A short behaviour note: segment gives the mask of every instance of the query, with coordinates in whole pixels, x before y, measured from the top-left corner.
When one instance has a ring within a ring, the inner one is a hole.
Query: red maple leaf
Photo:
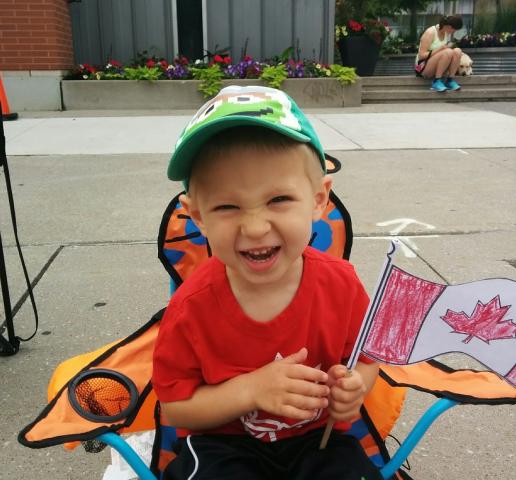
[[[516,325],[510,320],[501,321],[511,306],[508,305],[501,307],[499,294],[486,304],[478,301],[471,316],[469,316],[464,312],[456,312],[448,309],[446,314],[440,318],[455,329],[453,333],[459,333],[469,335],[463,341],[463,343],[469,343],[472,338],[476,337],[489,344],[489,340],[514,338],[516,331]]]

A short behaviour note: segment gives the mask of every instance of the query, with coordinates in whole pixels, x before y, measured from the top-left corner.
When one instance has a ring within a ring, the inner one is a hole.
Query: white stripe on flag
[[[516,305],[516,282],[505,279],[489,279],[471,283],[452,286],[446,288],[428,313],[424,324],[421,329],[409,359],[409,363],[421,361],[446,352],[463,352],[473,357],[491,369],[505,376],[512,370],[516,361],[516,340],[514,332],[510,338],[496,338],[505,336],[496,332],[496,326],[508,321],[507,325],[513,324],[516,331],[516,307],[509,308],[505,314],[501,307]],[[480,319],[472,316],[479,301],[483,305],[487,305],[499,296],[499,305],[501,312],[501,318],[492,317],[492,324],[486,327],[493,330],[492,335],[484,339],[474,335],[474,328],[479,325]],[[443,320],[448,311],[461,313],[466,323],[471,325],[472,335],[465,333],[454,333],[457,329]]]

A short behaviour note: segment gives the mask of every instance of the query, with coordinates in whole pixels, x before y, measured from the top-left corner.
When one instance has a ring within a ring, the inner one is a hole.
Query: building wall
[[[294,47],[296,57],[315,60],[327,63],[333,63],[335,4],[334,0],[324,0],[318,1],[306,0],[207,0],[207,26],[208,48],[211,52],[217,47],[229,47],[231,56],[238,60],[243,52],[259,60],[264,60],[280,54],[289,47]]]
[[[64,73],[74,65],[71,22],[67,0],[0,0],[0,73],[5,88],[11,111],[15,112],[27,110],[61,110],[60,81]]]
[[[125,63],[130,61],[136,57],[137,53],[147,51],[149,55],[154,55],[172,60],[175,48],[174,42],[172,0],[89,0],[70,4],[73,34],[73,45],[76,63],[86,63],[94,65],[102,65],[112,59]]]
[[[0,70],[15,71],[24,71],[39,70],[48,71],[69,69],[74,64],[71,25],[67,0],[0,0]]]
[[[299,57],[319,60],[325,62],[333,61],[334,0],[203,0],[205,32],[198,32],[204,35],[205,50],[212,51],[228,47],[232,57],[238,60],[244,51],[255,58],[261,60],[280,54],[288,47],[294,47]],[[103,64],[112,58],[124,63],[133,60],[138,53],[147,50],[149,54],[165,58],[170,61],[179,53],[181,40],[178,36],[178,0],[90,0],[70,4],[72,20],[76,63]]]

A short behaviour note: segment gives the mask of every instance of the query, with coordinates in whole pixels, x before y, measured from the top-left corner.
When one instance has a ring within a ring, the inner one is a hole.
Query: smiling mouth
[[[250,261],[255,262],[262,262],[264,263],[268,261],[276,255],[281,247],[277,246],[273,247],[258,249],[253,249],[242,251],[240,251],[240,254]]]

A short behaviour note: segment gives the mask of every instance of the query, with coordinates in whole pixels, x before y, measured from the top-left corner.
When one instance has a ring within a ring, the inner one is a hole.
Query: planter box
[[[63,80],[61,84],[62,92],[63,110],[130,110],[153,109],[198,109],[206,100],[198,90],[199,81],[193,80],[166,80],[153,82],[143,81],[117,80]],[[335,79],[315,78],[317,79],[286,79],[281,88],[292,97],[298,104],[302,108],[335,107],[355,107],[361,105],[361,82],[360,78],[353,84],[343,86]],[[234,85],[267,85],[259,80],[223,80],[223,86]]]

